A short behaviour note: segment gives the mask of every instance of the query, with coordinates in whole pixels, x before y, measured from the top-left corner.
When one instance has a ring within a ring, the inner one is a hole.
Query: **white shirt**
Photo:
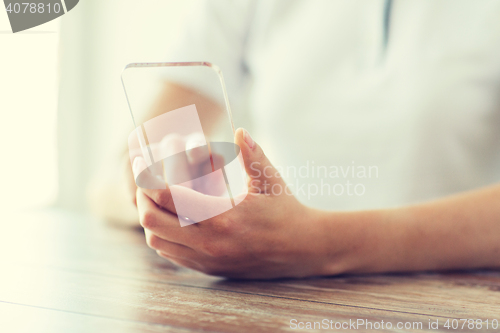
[[[389,18],[388,45],[384,47],[384,0],[290,0],[230,1],[208,0],[199,5],[180,36],[178,45],[166,56],[166,61],[208,61],[222,67],[237,127],[247,127],[254,138],[263,148],[273,164],[279,168],[291,189],[304,204],[324,209],[351,210],[391,207],[432,199],[500,181],[500,0],[395,0]]]

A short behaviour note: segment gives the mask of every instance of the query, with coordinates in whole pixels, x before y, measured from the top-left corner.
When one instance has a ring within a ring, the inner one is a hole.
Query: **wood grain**
[[[428,328],[428,320],[439,321],[441,330],[450,331],[443,326],[447,318],[490,319],[500,320],[500,272],[487,271],[359,276],[346,276],[297,280],[253,281],[235,281],[211,277],[172,265],[147,247],[141,231],[113,227],[88,216],[59,211],[46,211],[37,213],[7,216],[3,219],[0,237],[0,332],[101,332],[108,331],[131,332],[173,332],[198,331],[221,332],[259,332],[302,331],[290,329],[290,320],[320,322],[324,319],[340,322],[361,319],[377,322],[423,322],[423,329],[414,331],[436,331]],[[408,331],[394,328],[381,331]],[[500,332],[491,328],[480,331]]]

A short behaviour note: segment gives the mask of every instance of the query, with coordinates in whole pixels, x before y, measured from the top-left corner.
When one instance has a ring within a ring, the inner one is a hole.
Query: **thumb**
[[[259,145],[253,140],[248,131],[240,127],[235,134],[235,143],[240,147],[244,162],[246,173],[251,177],[249,187],[264,192],[270,192],[272,186],[276,184],[284,188],[285,184],[278,171],[271,163]]]

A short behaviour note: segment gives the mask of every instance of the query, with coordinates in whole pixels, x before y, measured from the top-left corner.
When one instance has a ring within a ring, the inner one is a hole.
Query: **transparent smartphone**
[[[197,223],[222,213],[234,207],[244,199],[247,193],[246,176],[239,147],[234,144],[234,127],[222,73],[218,67],[207,62],[135,63],[127,65],[122,74],[122,81],[130,110],[134,127],[129,137],[129,154],[138,187],[153,189],[165,189],[172,197],[174,205],[168,209],[178,216],[181,226]]]

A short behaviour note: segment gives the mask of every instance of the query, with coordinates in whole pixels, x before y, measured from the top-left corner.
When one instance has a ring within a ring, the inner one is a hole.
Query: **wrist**
[[[359,273],[378,272],[386,270],[390,265],[391,253],[396,244],[397,236],[394,235],[395,231],[391,227],[387,218],[387,211],[362,211],[358,212],[321,212],[319,218],[319,222],[322,227],[323,241],[323,256],[325,259],[321,269],[321,275],[335,275],[349,273]]]

